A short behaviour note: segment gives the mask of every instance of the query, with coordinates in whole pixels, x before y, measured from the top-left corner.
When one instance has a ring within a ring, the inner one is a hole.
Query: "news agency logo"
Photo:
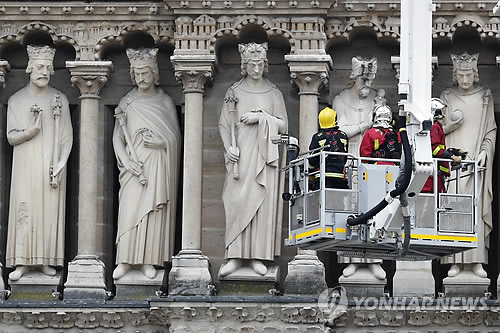
[[[383,297],[379,298],[373,297],[352,297],[350,309],[355,310],[366,310],[370,311],[377,310],[415,310],[419,311],[428,310],[436,310],[441,311],[446,310],[486,310],[488,307],[485,297],[442,297],[438,298],[428,297]],[[318,307],[329,319],[337,318],[348,310],[349,302],[348,296],[345,287],[339,287],[326,289],[318,296]]]
[[[332,288],[326,289],[318,296],[318,306],[321,311],[326,314],[330,317],[337,317],[343,313],[347,311],[348,305],[348,300],[346,290],[343,286]]]

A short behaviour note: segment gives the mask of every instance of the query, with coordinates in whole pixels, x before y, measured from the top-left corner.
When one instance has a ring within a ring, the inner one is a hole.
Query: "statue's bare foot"
[[[12,281],[16,281],[20,279],[23,275],[29,271],[29,267],[27,266],[17,266],[15,270],[9,274],[9,279]]]
[[[460,272],[461,270],[458,264],[453,264],[450,268],[448,272],[448,277],[453,277],[457,276]]]
[[[255,271],[254,272],[262,276],[266,274],[267,272],[267,267],[259,260],[251,260],[250,263],[251,268]]]
[[[142,265],[141,268],[141,270],[146,277],[150,279],[154,279],[156,277],[157,273],[157,272],[153,265]]]
[[[473,264],[472,270],[476,276],[483,278],[487,278],[487,273],[484,269],[481,263],[476,263],[478,264]]]
[[[130,264],[122,263],[120,264],[119,264],[113,272],[113,279],[117,280],[121,278],[131,269],[131,265]]]
[[[230,259],[228,263],[220,270],[219,275],[223,277],[232,273],[242,266],[242,260],[240,259]]]
[[[372,273],[376,278],[381,280],[385,279],[386,275],[386,273],[380,265],[381,264],[375,263],[368,265]]]
[[[56,274],[56,269],[52,267],[48,266],[41,266],[40,271],[44,274],[48,276],[55,276]]]
[[[343,276],[346,277],[352,276],[356,271],[357,270],[357,266],[354,264],[349,264],[343,271]]]

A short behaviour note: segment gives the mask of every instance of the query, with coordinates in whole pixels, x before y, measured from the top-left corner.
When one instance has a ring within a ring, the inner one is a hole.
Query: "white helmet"
[[[447,106],[441,99],[437,98],[432,98],[431,101],[431,111],[433,115],[434,118],[443,118],[443,112],[444,110]]]
[[[391,127],[392,117],[392,112],[389,106],[385,105],[380,105],[375,108],[374,113],[374,127],[382,127],[386,128]]]

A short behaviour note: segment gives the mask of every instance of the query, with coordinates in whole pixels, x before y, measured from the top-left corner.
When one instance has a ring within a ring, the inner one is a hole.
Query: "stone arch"
[[[48,34],[52,39],[55,44],[62,43],[70,45],[73,49],[75,53],[75,60],[80,60],[81,49],[76,38],[68,34],[64,33],[59,33],[58,35],[56,28],[46,23],[37,21],[33,21],[23,26],[16,32],[9,32],[1,36],[0,37],[0,54],[5,44],[11,42],[16,42],[22,44],[25,37],[31,32],[44,32]]]
[[[399,43],[400,39],[400,17],[373,17],[369,20],[365,18],[356,18],[352,17],[343,21],[339,19],[329,19],[326,23],[326,28],[327,42],[325,48],[327,50],[334,44],[339,44],[351,43],[354,38],[360,33],[373,33],[379,41],[394,43],[394,42]]]
[[[234,19],[231,25],[226,25],[217,30],[213,35],[211,40],[210,51],[215,52],[217,42],[225,37],[230,36],[239,37],[243,29],[250,24],[259,27],[264,30],[269,37],[281,37],[286,40],[290,46],[290,52],[292,55],[295,51],[295,47],[296,41],[292,33],[284,27],[276,26],[267,18],[258,17],[253,15],[252,16],[238,17]]]
[[[112,47],[122,43],[125,35],[130,32],[142,31],[150,35],[154,39],[155,43],[169,42],[173,39],[168,35],[161,35],[157,32],[159,27],[155,24],[149,24],[146,22],[144,23],[136,23],[130,24],[125,27],[119,29],[118,28],[116,32],[105,35],[98,40],[94,49],[94,58],[97,60],[103,59],[102,55],[107,52],[102,52],[108,47]]]

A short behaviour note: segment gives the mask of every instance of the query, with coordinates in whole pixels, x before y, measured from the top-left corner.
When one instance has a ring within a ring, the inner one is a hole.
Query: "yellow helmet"
[[[332,109],[328,107],[325,107],[319,114],[318,119],[319,117],[319,120],[320,128],[324,129],[326,128],[330,128],[336,126],[337,120],[337,112]]]

